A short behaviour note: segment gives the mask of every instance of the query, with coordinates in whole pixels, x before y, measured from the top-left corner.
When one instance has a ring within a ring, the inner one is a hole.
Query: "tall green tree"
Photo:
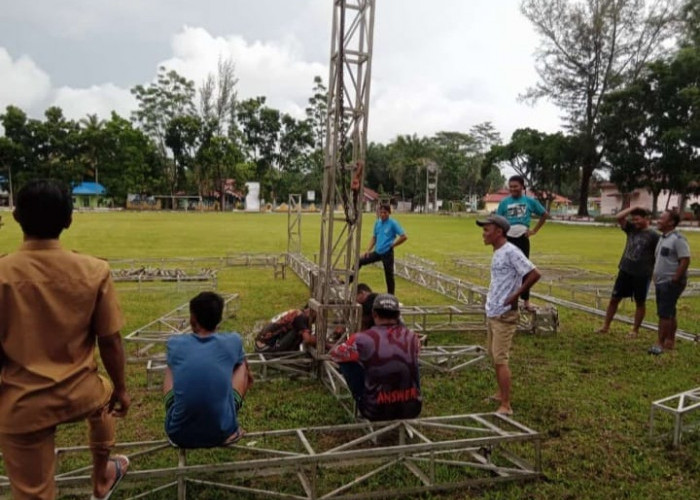
[[[578,144],[576,138],[565,136],[561,133],[551,134],[528,128],[516,130],[512,135],[509,144],[493,146],[489,154],[489,160],[497,164],[505,164],[524,178],[529,189],[547,206],[551,204],[555,195],[563,192],[565,186],[570,185],[577,176]]]
[[[622,87],[637,77],[646,63],[664,52],[664,42],[674,34],[674,24],[678,10],[677,0],[656,0],[648,8],[643,0],[522,0],[521,11],[530,21],[540,37],[541,44],[536,54],[539,82],[522,96],[527,100],[549,99],[564,111],[567,126],[572,133],[580,136],[581,172],[579,192],[579,215],[588,215],[587,202],[590,181],[595,170],[601,166],[601,159],[605,153],[600,140],[600,107],[607,94]]]
[[[248,160],[252,161],[256,166],[256,177],[261,183],[261,195],[268,199],[274,199],[275,195],[274,190],[278,172],[276,168],[278,157],[278,146],[281,127],[281,115],[279,110],[265,106],[266,99],[264,96],[243,100],[237,108],[237,120],[241,127],[243,139],[244,152]]]
[[[138,85],[130,90],[138,102],[138,109],[132,113],[132,118],[146,134],[153,139],[160,155],[164,174],[166,175],[168,189],[171,194],[175,193],[184,177],[179,163],[168,157],[168,147],[166,139],[171,121],[178,117],[196,116],[194,98],[196,93],[194,82],[190,81],[173,70],[169,70],[160,66],[156,81],[147,86]]]

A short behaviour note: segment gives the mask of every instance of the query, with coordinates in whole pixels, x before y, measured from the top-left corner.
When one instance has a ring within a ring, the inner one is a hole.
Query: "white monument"
[[[259,197],[260,193],[260,182],[246,182],[245,184],[249,193],[246,196],[245,207],[245,211],[250,212],[260,212],[260,201]]]

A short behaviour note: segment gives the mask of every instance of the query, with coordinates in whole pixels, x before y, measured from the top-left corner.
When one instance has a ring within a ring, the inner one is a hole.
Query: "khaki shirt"
[[[107,263],[96,258],[63,250],[57,240],[32,240],[24,242],[19,251],[0,258],[0,340],[2,369],[0,373],[0,433],[16,434],[36,431],[79,418],[99,408],[108,402],[112,389],[108,380],[98,375],[94,352],[97,337],[118,333],[124,323]]]

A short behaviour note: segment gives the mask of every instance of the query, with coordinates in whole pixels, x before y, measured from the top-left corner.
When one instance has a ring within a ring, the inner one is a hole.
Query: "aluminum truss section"
[[[130,456],[131,465],[127,479],[120,487],[122,494],[132,494],[131,498],[143,498],[157,491],[177,490],[177,498],[185,500],[189,485],[199,485],[242,494],[251,494],[273,498],[308,499],[347,499],[396,497],[407,498],[427,493],[492,485],[499,482],[531,480],[541,477],[541,435],[511,418],[490,413],[432,417],[401,421],[373,422],[256,432],[250,432],[234,445],[207,451],[174,449],[165,440],[119,444],[116,449]],[[62,493],[76,493],[89,487],[91,470],[89,448],[84,446],[56,449],[57,456],[67,458],[60,461],[56,482]],[[71,463],[85,463],[83,467],[65,470],[69,457]],[[8,491],[6,478],[0,478],[0,494]],[[152,489],[147,491],[137,489],[145,480]]]
[[[137,267],[139,268],[112,270],[112,278],[115,283],[128,283],[134,285],[130,287],[123,285],[118,288],[122,291],[134,291],[161,290],[165,285],[169,288],[174,287],[177,291],[192,290],[217,290],[217,271],[212,269],[203,269],[190,273],[179,268],[165,268]]]
[[[343,313],[346,325],[355,330],[359,320],[353,313],[357,283],[349,278],[357,273],[360,248],[362,209],[362,190],[364,183],[364,163],[366,155],[375,1],[371,0],[334,0],[328,95],[328,110],[324,158],[325,164],[321,211],[322,217],[318,271],[320,277],[313,283],[313,296],[320,305],[317,321],[317,331],[328,331],[324,309],[330,305],[344,305],[347,309]],[[325,352],[325,335],[318,335],[319,351]],[[342,210],[341,214],[336,212],[338,205]]]
[[[445,332],[459,332],[476,331],[483,332],[485,328],[485,312],[483,307],[479,305],[471,305],[457,304],[459,305],[417,306],[401,306],[401,317],[407,327],[418,333]]]
[[[700,414],[700,387],[680,393],[652,402],[650,418],[650,437],[654,437],[656,411],[661,411],[672,414],[674,423],[672,432],[673,440],[673,446],[678,447],[680,443],[682,432],[691,428],[698,428],[700,423],[697,421],[692,425],[688,425],[684,426],[683,420],[688,414],[693,413]]]
[[[191,328],[189,322],[189,301],[175,309],[155,320],[133,331],[124,337],[126,341],[142,343],[146,345],[137,350],[137,356],[145,356],[150,348],[155,344],[164,344],[170,336],[189,332]],[[233,293],[231,294],[222,294],[224,301],[224,307],[223,318],[235,317],[239,306],[239,294]]]
[[[398,259],[395,262],[395,274],[407,280],[468,305],[479,304],[484,305],[488,293],[488,289],[482,286],[476,285],[448,275],[426,266],[411,261]]]
[[[316,282],[318,274],[318,266],[301,254],[289,253],[286,256],[287,265],[310,289],[314,289],[313,284]]]
[[[484,306],[489,289],[443,273],[422,264],[407,260],[395,260],[396,275],[436,292],[447,296],[468,305],[477,305]],[[520,311],[519,330],[535,333],[556,333],[559,324],[558,317],[558,311],[551,306],[537,308],[535,312]]]
[[[313,369],[314,359],[306,352],[300,351],[269,354],[261,353],[246,353],[246,359],[256,382],[262,382],[282,378],[286,379],[299,378],[309,378],[313,376]],[[147,390],[156,389],[161,387],[167,363],[164,354],[147,360],[146,368]]]
[[[428,161],[425,166],[426,170],[426,190],[425,213],[437,213],[438,211],[437,201],[438,183],[438,179],[439,169],[437,164],[431,161]]]
[[[301,229],[301,210],[302,206],[300,194],[289,194],[288,215],[288,234],[287,255],[292,254],[301,254],[301,240],[302,236]]]

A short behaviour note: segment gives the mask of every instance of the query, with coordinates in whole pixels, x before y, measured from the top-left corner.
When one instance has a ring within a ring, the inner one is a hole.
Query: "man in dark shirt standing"
[[[636,337],[645,315],[645,304],[654,266],[654,253],[660,235],[650,227],[649,212],[641,207],[631,207],[617,213],[617,220],[622,229],[627,235],[627,239],[625,249],[618,267],[619,271],[607,309],[604,325],[596,332],[601,333],[607,333],[621,300],[626,297],[633,297],[636,305],[633,326],[628,335],[629,338]]]
[[[373,316],[375,325],[368,330],[351,335],[345,342],[337,345],[330,352],[331,359],[339,364],[340,371],[345,378],[362,415],[370,421],[391,420],[417,417],[421,411],[422,403],[420,388],[418,358],[421,345],[416,334],[401,323],[399,303],[395,296],[388,294],[378,294],[373,303]]]

